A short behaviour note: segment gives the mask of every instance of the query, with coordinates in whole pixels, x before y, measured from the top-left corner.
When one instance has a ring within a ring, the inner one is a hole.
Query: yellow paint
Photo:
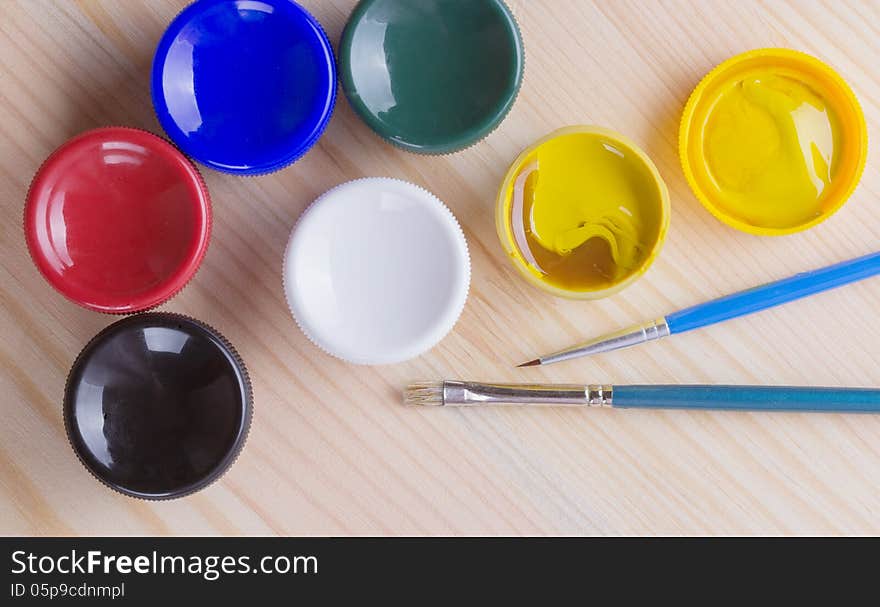
[[[708,170],[716,185],[718,203],[756,226],[770,227],[803,223],[821,215],[826,192],[830,187],[838,161],[841,140],[839,124],[835,114],[822,97],[802,82],[767,71],[758,71],[737,82],[722,94],[707,117],[705,129],[705,156]]]
[[[839,209],[856,186],[864,166],[867,150],[866,128],[859,104],[845,82],[828,66],[805,54],[785,49],[763,49],[739,55],[721,64],[706,77],[694,91],[685,109],[680,136],[681,157],[686,176],[697,197],[714,215],[735,228],[758,234],[788,234],[817,224]]]
[[[645,270],[658,250],[668,224],[668,198],[665,187],[650,160],[629,141],[610,131],[584,127],[573,127],[555,133],[524,152],[512,165],[499,195],[498,222],[502,242],[517,267],[532,282],[557,294],[579,297],[601,297],[622,288]]]

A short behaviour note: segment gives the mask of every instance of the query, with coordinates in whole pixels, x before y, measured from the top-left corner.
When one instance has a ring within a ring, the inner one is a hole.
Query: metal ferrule
[[[491,384],[455,381],[445,381],[443,385],[443,405],[450,406],[506,405],[571,406],[612,407],[613,388],[609,385],[551,385],[529,384]]]
[[[665,337],[670,334],[669,327],[665,318],[659,318],[643,324],[631,327],[603,337],[583,343],[573,348],[554,353],[540,358],[541,364],[549,364],[579,357],[601,353],[628,347]]]

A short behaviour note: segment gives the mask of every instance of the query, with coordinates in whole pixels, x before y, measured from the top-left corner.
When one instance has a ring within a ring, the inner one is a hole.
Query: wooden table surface
[[[185,4],[184,0],[0,0],[0,364],[0,533],[7,534],[869,534],[880,533],[880,416],[556,410],[417,410],[401,407],[400,388],[410,380],[452,378],[523,381],[880,385],[880,279],[866,281],[769,311],[635,349],[540,369],[514,370],[513,364],[582,339],[756,284],[870,252],[878,248],[880,177],[873,152],[856,194],[836,216],[806,233],[778,238],[747,236],[724,226],[699,205],[684,180],[676,154],[678,117],[693,86],[718,62],[753,47],[782,46],[808,51],[836,67],[860,97],[874,142],[880,139],[880,2],[791,2],[511,0],[527,46],[527,68],[522,93],[507,120],[485,142],[451,157],[422,157],[395,150],[372,134],[341,96],[330,126],[315,148],[301,162],[266,177],[240,178],[204,170],[214,203],[215,230],[203,267],[190,285],[162,309],[193,315],[224,331],[249,365],[255,392],[254,424],[242,456],[220,482],[186,499],[156,503],[129,499],[103,488],[79,465],[64,436],[60,404],[66,373],[82,344],[116,318],[81,309],[54,292],[28,260],[21,227],[22,206],[29,180],[43,159],[70,136],[100,125],[129,125],[161,132],[151,107],[148,79],[153,51],[165,26]],[[337,183],[364,176],[392,176],[421,184],[443,199],[462,222],[473,259],[470,297],[457,327],[433,351],[408,363],[382,367],[355,367],[325,356],[298,331],[285,305],[280,278],[281,257],[291,227],[307,203]],[[600,124],[630,135],[653,158],[670,189],[673,216],[666,246],[650,271],[623,293],[599,302],[566,301],[538,292],[509,268],[495,234],[493,208],[496,189],[508,165],[522,148],[561,125]],[[303,0],[336,42],[354,0]]]

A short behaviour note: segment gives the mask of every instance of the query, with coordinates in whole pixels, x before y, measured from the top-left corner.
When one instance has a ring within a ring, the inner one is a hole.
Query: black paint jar
[[[215,481],[229,468],[244,444],[251,423],[252,395],[247,371],[237,352],[219,332],[195,319],[171,313],[147,313],[125,318],[105,328],[82,349],[69,374],[64,397],[64,423],[71,445],[86,468],[101,482],[126,495],[147,499],[170,499],[193,493]]]

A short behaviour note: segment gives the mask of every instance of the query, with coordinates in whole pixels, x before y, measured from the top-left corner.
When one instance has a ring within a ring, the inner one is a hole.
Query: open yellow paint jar
[[[615,132],[598,127],[577,126],[560,129],[540,140],[520,154],[509,168],[498,194],[496,210],[496,226],[501,243],[515,267],[529,282],[555,295],[583,299],[596,299],[616,293],[634,281],[647,270],[660,250],[668,228],[670,212],[668,190],[651,160],[629,139]]]
[[[687,180],[700,202],[719,219],[732,227],[758,235],[783,235],[803,230],[822,222],[842,206],[858,183],[867,157],[867,131],[863,113],[851,89],[835,71],[812,56],[786,49],[760,49],[735,56],[714,68],[694,90],[684,110],[680,131],[680,157]]]

